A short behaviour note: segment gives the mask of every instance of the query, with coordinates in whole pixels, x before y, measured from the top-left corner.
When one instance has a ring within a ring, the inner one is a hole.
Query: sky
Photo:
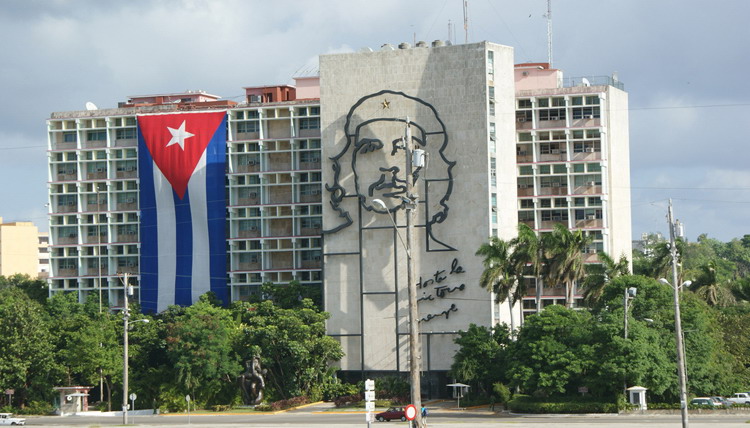
[[[46,121],[52,112],[82,110],[89,100],[101,108],[112,108],[129,96],[199,90],[240,102],[243,98],[243,87],[294,83],[293,78],[316,69],[318,54],[356,51],[364,47],[379,48],[382,44],[450,39],[454,43],[465,43],[462,0],[139,0],[117,1],[87,0],[0,0],[0,83],[5,97],[0,110],[0,214],[4,221],[32,221],[42,230],[47,230],[47,184]],[[629,94],[632,231],[635,240],[647,231],[668,234],[666,215],[669,197],[673,200],[675,217],[685,225],[686,237],[693,242],[701,233],[726,242],[750,233],[750,179],[748,139],[750,135],[750,87],[744,79],[750,64],[750,2],[743,0],[688,1],[677,0],[552,0],[553,65],[569,77],[617,75]],[[468,0],[468,42],[490,41],[514,47],[516,62],[547,62],[547,0]]]

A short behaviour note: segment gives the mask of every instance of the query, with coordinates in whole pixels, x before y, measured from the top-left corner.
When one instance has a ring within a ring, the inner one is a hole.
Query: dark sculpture
[[[261,403],[263,399],[263,391],[265,387],[264,377],[268,370],[261,368],[259,356],[255,355],[252,360],[245,361],[246,370],[243,374],[239,376],[240,387],[242,391],[244,405],[256,405]]]

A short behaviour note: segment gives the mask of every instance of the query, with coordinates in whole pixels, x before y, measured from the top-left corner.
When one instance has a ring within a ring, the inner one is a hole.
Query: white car
[[[26,419],[13,417],[13,414],[9,413],[0,413],[0,425],[14,425],[12,426],[20,425],[25,425],[25,420]]]

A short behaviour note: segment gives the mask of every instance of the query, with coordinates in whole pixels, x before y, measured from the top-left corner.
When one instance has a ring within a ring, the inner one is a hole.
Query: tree
[[[587,304],[592,305],[596,303],[601,296],[606,285],[609,281],[620,276],[629,274],[629,262],[626,256],[623,254],[617,262],[604,251],[596,253],[601,264],[590,265],[583,286],[583,294],[584,300]]]
[[[237,355],[243,360],[248,360],[258,354],[261,358],[262,367],[268,370],[266,380],[267,396],[283,399],[307,394],[311,399],[318,399],[321,395],[320,387],[332,378],[334,373],[331,363],[338,361],[343,355],[340,344],[334,339],[326,335],[325,322],[329,317],[328,313],[320,311],[310,299],[302,299],[300,307],[293,309],[280,308],[270,301],[257,303],[235,302],[232,307],[232,311],[239,324],[239,336],[235,342]]]
[[[561,224],[555,224],[552,234],[544,235],[545,261],[549,269],[549,279],[552,284],[564,284],[566,292],[566,307],[571,308],[573,304],[573,295],[575,284],[585,278],[585,270],[583,252],[592,241],[591,236],[584,234],[582,230],[571,231]]]
[[[480,277],[480,286],[495,294],[495,303],[501,303],[507,301],[510,309],[511,332],[515,331],[515,324],[513,312],[513,307],[517,301],[521,298],[523,291],[518,285],[518,279],[521,275],[511,257],[511,243],[503,240],[497,237],[491,237],[489,243],[483,243],[475,254],[483,257],[483,261],[484,269]]]
[[[499,325],[491,330],[485,327],[471,324],[467,331],[460,331],[454,341],[459,347],[450,370],[449,376],[471,385],[482,394],[492,393],[492,385],[497,382],[505,382],[504,370],[506,363],[506,349],[510,342],[509,337],[509,331],[507,325]]]
[[[7,287],[17,287],[23,291],[33,300],[41,304],[45,303],[48,297],[48,287],[46,281],[39,279],[35,279],[26,274],[15,274],[7,277],[0,275],[0,289]]]
[[[0,290],[0,383],[4,388],[15,389],[17,402],[22,409],[32,399],[49,399],[58,371],[53,357],[54,351],[52,336],[49,331],[50,321],[40,304],[30,298],[24,291],[16,287],[9,287]]]
[[[710,261],[700,266],[698,275],[689,287],[694,292],[711,306],[720,306],[724,307],[735,303],[736,300],[732,292],[726,285],[719,282],[717,275],[716,265],[714,261]]]
[[[237,328],[228,310],[212,305],[207,298],[202,297],[194,304],[184,309],[184,313],[166,325],[167,334],[166,341],[168,358],[175,372],[175,384],[182,392],[191,394],[195,401],[206,404],[224,400],[223,404],[228,404],[227,394],[232,397],[236,394],[235,378],[242,370],[237,357],[233,352],[232,346],[236,338]]]
[[[591,345],[591,327],[593,323],[588,312],[571,310],[554,304],[541,312],[528,317],[519,332],[517,340],[510,345],[506,374],[510,380],[510,386],[519,388],[526,393],[544,396],[550,396],[577,392],[577,387],[584,385],[581,378],[593,367],[593,353],[594,349]]]
[[[542,242],[531,227],[524,223],[518,223],[518,236],[511,241],[513,247],[512,260],[517,272],[523,274],[528,270],[535,279],[535,298],[537,311],[541,310],[541,300],[542,288],[541,279],[543,266],[543,253]],[[523,279],[519,276],[519,283],[523,285]]]

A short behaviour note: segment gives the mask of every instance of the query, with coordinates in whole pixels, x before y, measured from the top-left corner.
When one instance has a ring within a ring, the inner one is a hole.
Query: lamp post
[[[421,400],[420,360],[421,354],[419,340],[419,326],[416,284],[413,279],[412,235],[413,221],[413,212],[417,204],[417,197],[413,192],[413,167],[422,167],[424,152],[416,153],[412,148],[412,137],[409,117],[405,121],[406,127],[403,139],[406,162],[405,176],[406,186],[405,210],[406,226],[406,237],[405,242],[385,203],[378,198],[371,201],[387,212],[396,232],[405,248],[407,256],[407,281],[409,316],[409,341],[411,397],[412,404],[418,409],[415,419],[415,427],[419,428],[423,427],[421,412],[422,407]],[[411,159],[414,154],[416,159]]]
[[[128,352],[129,344],[128,333],[130,326],[129,324],[139,322],[148,323],[149,319],[143,319],[135,320],[131,322],[129,321],[130,315],[129,311],[128,296],[132,294],[132,288],[128,282],[128,273],[123,273],[124,293],[123,320],[123,400],[122,404],[123,418],[123,424],[127,426],[128,406],[128,384],[129,362]]]
[[[637,293],[637,288],[633,287],[625,288],[624,295],[624,339],[628,340],[628,308],[630,300],[636,297]],[[627,396],[627,381],[626,374],[624,374],[624,391]]]

